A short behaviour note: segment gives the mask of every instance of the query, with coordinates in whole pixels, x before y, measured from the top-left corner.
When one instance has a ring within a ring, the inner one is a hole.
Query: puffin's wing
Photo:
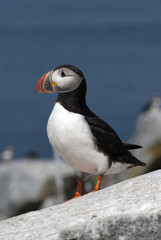
[[[142,146],[135,144],[127,143],[123,143],[127,150],[128,149],[129,150],[138,149],[142,148]]]
[[[125,146],[119,137],[113,129],[105,122],[96,116],[88,116],[84,118],[88,123],[90,127],[92,133],[94,137],[95,143],[100,151],[107,155],[111,161],[110,166],[112,162],[116,162],[127,163],[134,165],[146,165],[136,158],[127,150],[129,146],[125,144]]]
[[[99,118],[97,117],[85,117],[85,118],[88,123],[90,127],[91,131],[95,138],[95,143],[97,144],[98,148],[102,148],[103,152],[108,155],[109,154],[115,154],[119,153],[121,154],[125,152],[126,150],[121,140],[114,130],[105,122]]]

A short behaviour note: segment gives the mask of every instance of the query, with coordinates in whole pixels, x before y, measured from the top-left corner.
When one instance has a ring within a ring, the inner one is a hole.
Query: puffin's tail
[[[123,143],[123,144],[127,150],[139,149],[143,147],[142,146],[134,144],[128,143]]]
[[[136,158],[132,155],[132,165],[129,167],[128,168],[139,166],[145,167],[146,165],[147,164],[143,162]]]

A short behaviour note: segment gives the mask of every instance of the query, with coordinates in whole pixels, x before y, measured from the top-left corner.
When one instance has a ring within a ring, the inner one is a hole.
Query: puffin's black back
[[[102,152],[109,157],[110,165],[114,162],[128,163],[134,166],[141,165],[139,166],[143,166],[146,165],[132,155],[126,148],[119,137],[116,133],[112,128],[112,127],[95,115],[88,107],[86,103],[86,92],[87,90],[85,78],[84,78],[78,88],[70,92],[60,93],[58,95],[57,102],[59,102],[66,110],[83,115],[89,126],[93,135],[93,139],[95,144],[100,152]],[[71,65],[63,65],[60,67],[66,67],[70,69],[79,75],[84,77],[82,72],[78,69],[75,67]],[[60,68],[59,66],[57,69]]]

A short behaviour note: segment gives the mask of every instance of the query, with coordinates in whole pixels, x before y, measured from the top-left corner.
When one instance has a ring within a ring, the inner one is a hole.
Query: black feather
[[[115,162],[128,163],[136,166],[139,165],[141,166],[146,165],[132,155],[127,149],[119,137],[113,129],[105,122],[96,116],[92,118],[90,117],[85,117],[85,118],[89,125],[93,135],[94,135],[95,144],[96,144],[99,150],[109,157],[112,162]]]
[[[128,149],[129,150],[138,149],[142,148],[142,146],[134,144],[128,143],[123,143],[127,150]]]

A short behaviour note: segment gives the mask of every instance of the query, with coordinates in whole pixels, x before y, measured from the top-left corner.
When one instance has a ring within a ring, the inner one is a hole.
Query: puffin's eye
[[[65,71],[61,71],[61,76],[64,77],[66,76],[64,72]]]

